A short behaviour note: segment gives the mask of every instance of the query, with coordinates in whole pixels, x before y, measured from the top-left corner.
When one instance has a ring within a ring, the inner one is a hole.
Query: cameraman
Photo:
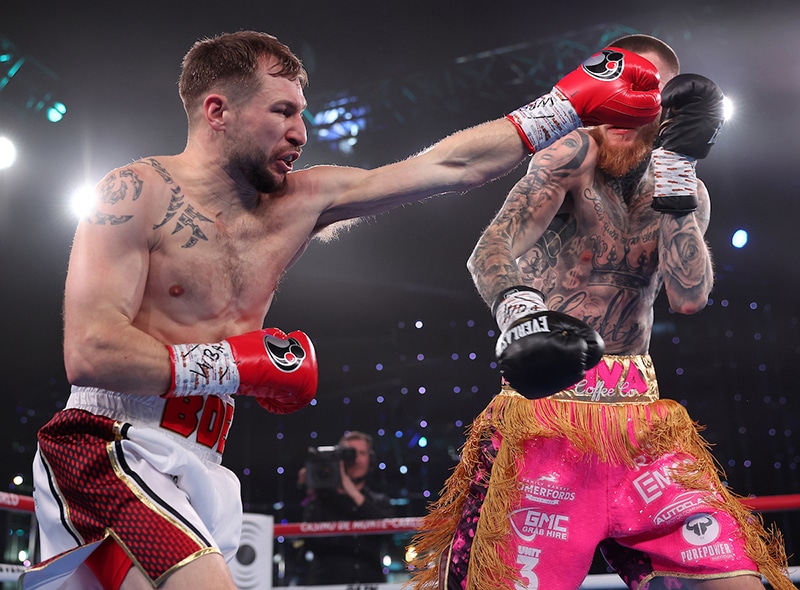
[[[303,502],[303,522],[369,520],[393,517],[393,512],[388,496],[371,490],[366,484],[366,480],[375,462],[371,436],[362,432],[351,431],[346,433],[338,443],[340,447],[354,449],[356,457],[338,461],[340,479],[335,486],[314,488],[314,479],[306,466],[299,471],[298,484],[306,489],[306,497]],[[382,561],[388,536],[384,535],[344,535],[332,537],[310,537],[305,539],[304,553],[309,557],[307,584],[326,584],[386,582]]]

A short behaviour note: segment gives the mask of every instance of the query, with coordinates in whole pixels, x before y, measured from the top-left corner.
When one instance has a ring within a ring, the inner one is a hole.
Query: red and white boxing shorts
[[[24,576],[32,583],[45,575],[70,575],[59,570],[75,569],[87,557],[69,557],[72,551],[111,536],[145,575],[157,586],[176,568],[200,556],[219,552],[230,562],[239,545],[242,516],[239,481],[234,474],[220,464],[226,436],[233,417],[233,400],[229,397],[197,396],[166,399],[156,396],[138,396],[87,388],[74,388],[65,409],[57,413],[39,432],[39,445],[34,463],[35,508],[40,527],[43,564]]]

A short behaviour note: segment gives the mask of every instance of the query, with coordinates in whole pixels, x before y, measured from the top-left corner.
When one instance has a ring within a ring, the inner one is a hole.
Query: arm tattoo
[[[189,248],[202,241],[207,241],[208,237],[202,230],[198,223],[214,223],[190,205],[185,205],[182,190],[174,181],[168,170],[155,157],[139,161],[150,166],[161,176],[171,193],[170,201],[163,220],[153,226],[153,230],[159,229],[177,216],[172,235],[188,228],[190,233],[182,247]],[[107,175],[99,188],[99,197],[101,202],[111,206],[129,197],[134,202],[142,195],[143,182],[133,169],[125,168]],[[135,215],[115,215],[95,210],[86,221],[98,225],[119,225],[130,221]]]
[[[92,219],[87,221],[96,225],[119,225],[128,221],[134,217],[132,215],[118,216],[111,215],[95,211],[92,215]]]
[[[130,197],[133,202],[141,196],[143,183],[137,174],[129,168],[125,168],[107,175],[98,189],[100,202],[111,206]],[[86,217],[86,222],[98,225],[120,225],[132,219],[134,215],[114,215],[96,210]]]
[[[174,217],[177,212],[182,208],[184,196],[180,191],[180,186],[175,188],[171,189],[172,194],[168,208],[162,221],[152,227],[154,230],[164,226],[168,221]]]
[[[119,171],[119,174],[111,174],[106,177],[100,189],[100,196],[102,203],[113,204],[126,198],[130,188],[132,200],[137,200],[141,194],[142,186],[142,182],[136,173],[131,170],[126,168]]]
[[[514,236],[521,232],[523,227],[530,222],[536,212],[543,204],[535,201],[530,197],[544,187],[539,169],[533,169],[517,183],[508,196],[501,210],[492,223],[485,231],[478,243],[473,254],[473,277],[477,290],[488,305],[492,305],[496,295],[506,288],[521,284],[518,267],[513,255],[512,248]]]
[[[581,167],[585,160],[590,143],[586,135],[579,133],[574,136],[569,136],[533,160],[526,175],[518,182],[509,194],[501,210],[479,240],[470,260],[473,280],[479,293],[490,306],[497,294],[507,287],[523,284],[522,274],[513,253],[513,245],[516,238],[535,231],[536,224],[544,226],[549,220],[544,219],[546,209],[552,209],[554,203],[563,198],[563,181]],[[547,236],[553,240],[559,236]]]
[[[660,258],[662,262],[660,268],[664,281],[675,292],[686,298],[695,298],[703,295],[710,287],[709,283],[712,279],[711,259],[706,245],[691,215],[678,216],[670,215],[662,215],[661,226]]]

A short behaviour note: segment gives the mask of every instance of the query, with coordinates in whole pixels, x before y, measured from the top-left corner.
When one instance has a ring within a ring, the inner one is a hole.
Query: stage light
[[[55,123],[60,121],[66,113],[66,106],[60,102],[56,102],[46,110],[46,115],[48,120]]]
[[[416,549],[414,545],[409,545],[406,547],[405,558],[405,562],[409,562],[416,558],[417,554],[417,553]]]
[[[311,131],[319,140],[330,143],[336,150],[347,154],[351,153],[358,140],[359,133],[366,128],[369,108],[358,103],[358,99],[354,97],[348,97],[325,104],[325,109],[313,115],[308,111],[304,114],[311,124]]]
[[[59,92],[59,77],[31,55],[24,54],[15,44],[5,37],[0,36],[0,103],[11,108],[24,118],[30,113],[41,114],[51,122],[58,122],[62,120],[67,110],[63,102],[54,100],[53,96]]]
[[[9,139],[5,137],[0,137],[0,169],[5,169],[12,166],[16,159],[16,149],[13,142]]]
[[[733,233],[731,240],[731,244],[736,248],[743,248],[747,244],[748,240],[748,233],[746,230],[740,229]]]
[[[87,216],[93,210],[95,196],[94,193],[94,188],[89,186],[85,186],[76,190],[71,196],[70,203],[72,211],[80,218]]]

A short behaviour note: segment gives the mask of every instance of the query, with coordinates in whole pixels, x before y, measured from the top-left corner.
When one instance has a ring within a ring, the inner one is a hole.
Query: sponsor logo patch
[[[567,541],[569,536],[568,532],[569,517],[565,515],[547,513],[539,510],[527,509],[519,509],[512,513],[511,523],[518,537],[527,542],[532,542],[539,534],[543,537],[557,539]]]
[[[713,542],[719,537],[721,528],[719,523],[713,515],[706,513],[700,513],[687,518],[682,527],[682,534],[685,541],[694,546],[702,546],[707,545]]]
[[[653,520],[654,524],[661,525],[676,521],[682,518],[683,514],[701,505],[703,496],[700,492],[686,492],[679,495],[669,504],[663,508],[654,516]]]

